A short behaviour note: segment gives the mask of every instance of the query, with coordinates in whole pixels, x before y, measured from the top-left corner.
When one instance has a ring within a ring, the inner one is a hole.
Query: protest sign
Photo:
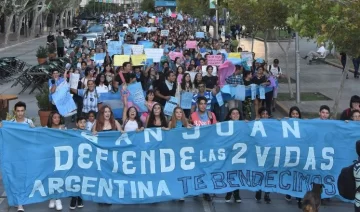
[[[169,56],[171,60],[176,61],[174,60],[178,57],[182,59],[184,57],[182,53],[183,52],[173,52],[173,51],[169,53]]]
[[[136,82],[138,83],[135,83],[128,85],[127,90],[128,90],[130,95],[129,94],[128,100],[132,102],[135,106],[139,112],[147,112],[148,110],[148,109],[145,104],[145,98],[143,90],[140,82]]]
[[[151,27],[151,32],[156,32],[157,31],[157,27]]]
[[[186,48],[191,49],[196,49],[197,47],[197,42],[195,41],[186,41]]]
[[[265,87],[263,86],[259,86],[259,98],[261,99],[265,99]]]
[[[141,27],[137,29],[137,32],[140,33],[148,33],[148,28],[146,27]]]
[[[106,55],[106,53],[96,53],[94,57],[94,60],[96,64],[102,65],[104,63],[104,59]]]
[[[26,125],[7,122],[0,130],[1,159],[2,163],[1,171],[8,202],[10,206],[31,204],[53,199],[77,196],[90,201],[123,204],[141,204],[173,200],[205,193],[223,194],[238,189],[254,191],[273,192],[290,195],[294,197],[303,197],[306,192],[311,190],[313,182],[324,184],[322,198],[330,198],[338,195],[338,177],[342,168],[349,166],[358,158],[355,149],[355,143],[360,138],[359,123],[330,120],[316,120],[284,119],[282,120],[236,121],[222,122],[209,126],[177,129],[166,131],[156,128],[145,129],[144,132],[134,132],[122,134],[118,131],[100,132],[95,136],[89,132],[76,130],[59,130],[47,128],[30,128]],[[23,149],[27,149],[25,155]]]
[[[152,61],[157,63],[161,61],[161,57],[162,57],[164,53],[164,49],[152,48],[148,48],[144,49],[144,50],[147,57],[148,58],[149,58],[153,59],[154,60]]]
[[[216,94],[216,99],[218,103],[219,106],[221,107],[224,103],[222,96],[222,94],[223,93],[219,92]]]
[[[144,66],[146,62],[146,55],[144,54],[140,54],[142,55],[131,55],[131,61],[133,66]]]
[[[195,37],[198,38],[205,38],[205,33],[203,32],[196,32]]]
[[[164,111],[165,115],[172,116],[173,112],[173,111],[177,105],[178,103],[178,99],[175,97],[171,96],[170,99],[171,100],[166,101],[165,108],[164,106]]]
[[[123,54],[126,55],[131,55],[132,53],[132,45],[128,44],[124,44],[123,47]]]
[[[77,89],[78,89],[79,82],[80,78],[80,74],[72,73],[70,75],[70,79],[69,84],[70,82],[70,88]]]
[[[245,86],[243,85],[237,85],[235,88],[235,93],[232,93],[235,99],[237,100],[244,101],[245,99],[245,94],[246,96],[245,90]]]
[[[253,63],[253,57],[252,52],[241,52],[241,58],[247,61],[247,65],[251,67]]]
[[[240,60],[241,54],[240,52],[230,52],[232,53],[228,53],[228,58],[239,58]]]
[[[113,60],[114,66],[122,66],[124,62],[130,62],[130,55],[115,55],[114,58],[114,62]]]
[[[155,23],[155,19],[152,18],[148,20],[148,23],[152,24]]]
[[[121,54],[121,52],[122,42],[120,41],[109,41],[108,46],[107,44],[107,49],[109,53],[110,57],[111,56],[115,54]]]
[[[140,55],[144,53],[144,46],[142,45],[132,45],[132,51],[133,55]]]
[[[219,65],[223,64],[222,57],[222,55],[207,55],[206,60],[207,58],[207,65],[217,66],[221,66]]]
[[[182,109],[191,109],[192,104],[193,94],[192,92],[183,92],[181,95],[180,105]]]
[[[77,109],[76,105],[69,91],[69,89],[70,89],[68,85],[64,85],[66,86],[62,86],[56,89],[56,92],[51,95],[52,97],[52,99],[56,106],[58,111],[59,111],[60,115],[65,116],[67,117],[69,114]]]
[[[161,30],[161,36],[167,36],[165,37],[169,36],[169,30]]]
[[[152,58],[147,58],[145,64],[147,66],[153,65],[154,63]]]
[[[145,49],[146,48],[153,48],[154,43],[149,41],[139,41],[138,43],[139,45],[143,45]]]

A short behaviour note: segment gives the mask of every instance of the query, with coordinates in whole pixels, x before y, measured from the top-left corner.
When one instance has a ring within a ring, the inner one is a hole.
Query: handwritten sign
[[[107,48],[108,51],[110,56],[114,55],[115,54],[121,54],[121,52],[122,42],[120,41],[109,41]]]
[[[80,78],[80,74],[72,73],[70,75],[70,88],[77,89],[78,89],[78,85]]]
[[[133,55],[140,55],[144,53],[144,46],[142,45],[132,45],[132,51]]]
[[[171,60],[175,61],[175,60],[177,57],[182,58],[184,57],[182,53],[180,52],[173,52],[173,51],[169,53],[169,56]]]
[[[223,65],[222,56],[223,55],[207,55],[207,64],[209,65],[216,66],[220,66],[222,63]]]
[[[148,33],[148,28],[146,27],[141,27],[137,29],[137,32],[140,33]]]
[[[124,62],[130,62],[130,55],[115,55],[114,58],[114,66],[122,66]]]
[[[168,35],[169,37],[169,30],[161,30],[161,36],[167,37]]]
[[[157,63],[161,61],[161,57],[162,57],[164,53],[164,49],[152,48],[147,48],[145,49],[144,50],[146,55],[148,59],[153,59],[153,62]]]
[[[221,107],[224,103],[222,96],[222,94],[223,93],[219,92],[216,94],[216,98],[219,105]]]
[[[195,37],[198,38],[205,38],[205,33],[203,32],[196,32]]]
[[[155,19],[152,18],[148,20],[148,23],[152,24],[155,23]]]
[[[132,53],[132,45],[128,44],[124,44],[126,45],[123,45],[123,54],[126,55],[131,55]]]
[[[94,60],[96,64],[102,65],[104,63],[104,59],[106,55],[106,53],[96,53],[94,57]]]
[[[131,59],[133,67],[134,66],[144,66],[146,62],[146,55],[144,54],[140,54],[142,55],[131,55]]]
[[[145,49],[146,48],[153,48],[154,43],[150,41],[140,41],[139,40],[138,45],[143,45]]]
[[[241,58],[245,60],[246,60],[247,64],[247,65],[251,67],[253,63],[253,57],[252,52],[241,52]]]
[[[62,116],[68,116],[68,114],[76,110],[77,108],[75,103],[69,91],[69,87],[67,86],[62,86],[61,88],[57,89],[55,93],[52,94],[52,98],[59,112]]]
[[[172,116],[173,112],[173,111],[175,108],[176,106],[177,108],[178,100],[176,97],[171,96],[170,100],[167,101],[165,105],[164,110],[165,115]]]
[[[191,49],[196,49],[197,47],[197,42],[195,41],[186,41],[186,48]]]
[[[239,52],[230,52],[232,53],[228,53],[228,58],[240,58],[241,57],[241,53]]]
[[[245,86],[243,85],[237,85],[235,88],[234,99],[244,101],[245,99],[245,93],[246,95],[245,91],[246,93]]]
[[[130,94],[129,97],[129,101],[130,101],[136,106],[140,113],[141,112],[147,112],[148,110],[148,109],[145,104],[146,99],[145,101],[144,93],[142,88],[141,83],[137,82],[138,83],[130,84],[127,88]]]
[[[181,95],[181,99],[180,104],[181,108],[186,109],[191,109],[192,104],[193,94],[192,92],[183,92]]]

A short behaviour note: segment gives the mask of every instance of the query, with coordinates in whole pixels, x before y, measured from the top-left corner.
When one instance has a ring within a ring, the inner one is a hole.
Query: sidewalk
[[[301,68],[300,73],[300,92],[319,93],[331,99],[332,100],[312,101],[302,101],[298,105],[295,100],[278,101],[277,106],[284,114],[288,114],[289,108],[293,106],[298,106],[303,114],[308,118],[313,118],[318,116],[319,109],[321,105],[328,105],[332,109],[340,86],[340,82],[342,74],[342,68],[338,67],[335,60],[327,62],[328,64],[323,63],[307,65],[306,60],[301,59],[300,64]],[[291,45],[289,52],[289,62],[288,66],[289,70],[285,70],[285,55],[277,43],[268,43],[268,60],[270,65],[275,58],[280,59],[280,66],[285,74],[296,80],[295,73],[295,50],[294,41]],[[349,102],[352,95],[360,94],[359,80],[352,77],[352,74],[349,74],[349,79],[346,79],[344,89],[341,96],[338,109],[338,113],[349,107]],[[310,50],[314,50],[317,46],[313,42],[309,42],[305,39],[300,39],[300,55],[303,56],[307,54]],[[254,51],[256,54],[256,58],[265,56],[263,42],[255,40],[254,47]],[[246,39],[242,38],[240,41],[240,46],[247,51],[251,51],[251,39]],[[279,93],[285,94],[289,94],[288,84],[281,83],[279,86]],[[292,89],[294,93],[294,97],[296,97],[296,84],[292,82]],[[283,42],[284,49],[288,43]],[[350,66],[350,70],[354,67]]]

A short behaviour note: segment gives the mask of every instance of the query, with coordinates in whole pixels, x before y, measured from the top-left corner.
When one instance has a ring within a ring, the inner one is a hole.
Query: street
[[[130,211],[134,212],[143,211],[156,211],[161,212],[165,211],[180,212],[184,211],[189,212],[232,212],[245,211],[258,212],[269,211],[284,212],[299,211],[295,198],[290,202],[285,201],[284,195],[276,194],[271,194],[272,204],[258,203],[255,200],[255,192],[241,191],[242,203],[225,203],[224,195],[216,195],[210,203],[206,202],[200,197],[194,198],[192,197],[186,198],[185,202],[174,201],[156,204],[136,205],[121,205],[103,206],[90,202],[85,201],[85,207],[79,210],[84,212],[107,211]],[[44,37],[32,41],[2,50],[0,52],[1,57],[11,57],[15,56],[31,65],[37,65],[35,54],[39,45],[46,45],[46,38]],[[302,65],[302,79],[307,83],[311,82],[315,84],[317,79],[311,78],[312,72],[319,70],[323,72],[328,72],[332,80],[341,74],[340,69],[324,64],[320,64],[309,66],[303,66],[304,61],[301,61]],[[30,89],[18,96],[18,99],[10,102],[11,109],[17,101],[24,101],[27,105],[27,117],[31,118],[36,117],[37,119],[35,123],[39,124],[38,115],[38,109],[35,94],[28,95]],[[333,198],[330,202],[326,202],[326,205],[321,207],[320,211],[332,212],[349,211],[353,211],[353,205]],[[280,61],[280,66],[285,67],[283,54],[277,43],[269,43],[269,62],[278,57]],[[6,196],[2,182],[0,188],[0,212],[7,211],[16,211],[16,208],[8,206]],[[55,210],[48,208],[48,202],[25,206],[25,211],[34,212],[46,212]],[[0,94],[17,94],[21,89],[20,84],[16,87],[11,88],[12,82],[8,82],[0,86]],[[301,55],[305,55],[310,50],[316,49],[316,45],[303,38],[300,43],[301,47]],[[289,56],[289,69],[288,74],[294,77],[294,65],[295,61],[294,48],[293,42]],[[263,57],[263,42],[256,41],[254,47],[257,57]],[[241,45],[243,45],[244,49],[250,51],[251,39],[241,39]],[[69,203],[70,197],[63,200],[63,211],[69,211]],[[359,91],[357,86],[357,90],[350,91],[343,95],[345,99]],[[333,88],[338,87],[338,82],[332,81],[333,87],[328,87],[329,92],[335,92]],[[280,92],[287,92],[287,84],[280,85]],[[346,86],[352,88],[351,85],[356,82],[351,77]],[[287,115],[277,113],[273,114],[275,118],[281,118]],[[348,104],[348,100],[340,102],[341,109]],[[67,125],[71,126],[73,124],[67,120]],[[305,91],[310,88],[308,86],[304,86]],[[330,79],[327,75],[323,77]]]

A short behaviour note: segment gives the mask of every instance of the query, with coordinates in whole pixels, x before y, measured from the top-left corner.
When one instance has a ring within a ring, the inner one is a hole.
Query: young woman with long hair
[[[189,123],[185,116],[185,114],[182,108],[180,107],[175,107],[170,121],[169,122],[168,127],[169,129],[185,127],[190,128],[193,126],[190,124]]]
[[[119,131],[121,130],[121,126],[119,122],[115,120],[113,113],[110,107],[106,105],[102,106],[104,107],[101,107],[98,113],[98,115],[93,127],[92,128],[93,133],[101,132],[106,131]]]
[[[165,116],[164,111],[162,107],[159,103],[155,103],[148,117],[146,122],[146,126],[147,128],[160,127],[165,130],[168,129],[168,124]]]

